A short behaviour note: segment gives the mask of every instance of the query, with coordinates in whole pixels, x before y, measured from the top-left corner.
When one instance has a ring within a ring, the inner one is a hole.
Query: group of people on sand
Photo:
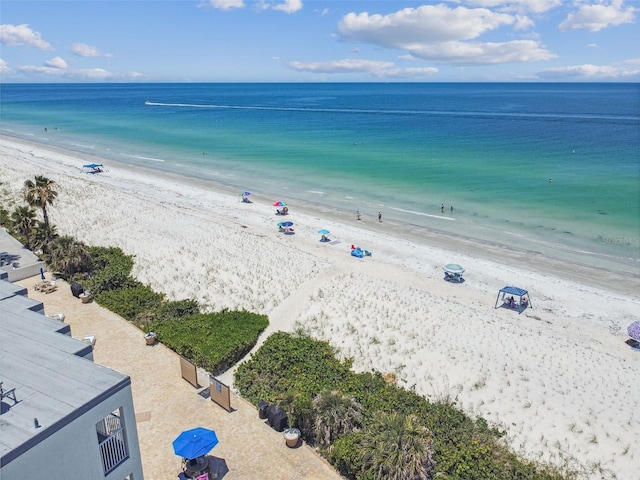
[[[361,220],[361,215],[359,211],[360,210],[356,211],[356,220]],[[378,220],[381,224],[382,220],[382,213],[379,211],[377,215],[378,216]]]

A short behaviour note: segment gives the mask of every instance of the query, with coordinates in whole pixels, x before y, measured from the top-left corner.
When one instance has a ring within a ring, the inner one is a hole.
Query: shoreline
[[[639,276],[548,259],[541,255],[474,242],[389,221],[384,210],[382,224],[371,214],[359,222],[351,214],[310,204],[289,202],[290,215],[285,218],[294,222],[295,236],[277,233],[274,199],[254,191],[251,204],[242,203],[238,191],[211,182],[184,180],[175,175],[148,171],[11,138],[0,137],[0,150],[4,159],[3,188],[16,195],[25,180],[39,173],[57,182],[59,195],[49,212],[61,235],[69,234],[91,245],[117,246],[135,257],[134,276],[173,299],[193,298],[210,310],[244,308],[269,315],[270,325],[262,338],[277,330],[301,329],[334,345],[342,357],[354,357],[354,369],[395,373],[399,384],[431,398],[449,398],[471,415],[479,415],[506,431],[511,448],[529,458],[582,468],[597,464],[621,478],[632,477],[632,464],[640,460],[640,394],[635,388],[640,355],[625,344],[627,325],[636,319],[640,309]],[[498,290],[507,284],[529,289],[532,307],[520,314],[494,306]],[[459,263],[467,269],[464,283],[454,285],[442,280],[444,263]],[[107,171],[96,175],[78,173],[84,159],[107,164]],[[351,244],[373,251],[373,256],[358,260],[349,255]],[[319,242],[321,227],[330,230],[333,244]],[[220,378],[226,383],[233,384],[232,370]]]
[[[318,218],[332,218],[334,223],[353,226],[373,234],[386,233],[392,229],[391,235],[399,239],[433,246],[444,251],[454,250],[466,256],[479,257],[521,268],[532,269],[539,273],[551,273],[569,281],[578,279],[582,282],[598,288],[613,289],[632,296],[638,292],[633,283],[640,285],[640,261],[636,258],[629,258],[627,265],[622,265],[619,260],[612,263],[620,269],[613,269],[608,266],[586,263],[589,258],[604,257],[600,254],[581,251],[579,260],[572,261],[548,256],[543,253],[544,248],[534,250],[522,248],[495,241],[481,239],[452,233],[434,228],[393,220],[388,212],[383,212],[382,230],[373,210],[380,207],[373,207],[372,211],[362,215],[363,221],[356,222],[354,212],[349,212],[339,208],[329,207],[310,201],[296,201],[296,212],[304,212]],[[185,184],[208,190],[212,189],[231,197],[237,196],[242,189],[230,186],[218,181],[183,175],[177,173],[148,168],[101,157],[17,137],[0,134],[0,140],[51,151],[61,156],[74,157],[90,163],[100,163],[136,174],[140,177],[158,178],[164,183]],[[253,192],[251,199],[258,203],[270,205],[276,198],[271,195]],[[80,168],[79,162],[75,164],[66,163],[68,167]]]

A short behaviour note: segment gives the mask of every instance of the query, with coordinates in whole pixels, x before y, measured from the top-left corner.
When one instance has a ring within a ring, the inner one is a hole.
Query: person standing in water
[[[382,222],[382,214],[379,210],[378,214],[378,218],[379,222]]]

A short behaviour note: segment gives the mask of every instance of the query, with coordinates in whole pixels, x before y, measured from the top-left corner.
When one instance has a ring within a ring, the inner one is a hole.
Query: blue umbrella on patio
[[[41,280],[45,281],[45,276],[44,271],[42,267],[40,267],[40,272]]]
[[[193,429],[182,432],[173,442],[173,446],[175,454],[189,460],[197,458],[207,454],[218,444],[218,439],[215,431],[207,429],[203,427],[198,427]]]

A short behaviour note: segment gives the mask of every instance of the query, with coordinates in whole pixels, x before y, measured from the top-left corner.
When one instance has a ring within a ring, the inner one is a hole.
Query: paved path
[[[231,401],[233,412],[229,413],[210,400],[197,395],[199,391],[181,378],[179,356],[163,345],[147,346],[141,331],[117,315],[93,303],[84,304],[71,295],[69,284],[59,280],[57,292],[47,294],[36,292],[32,287],[40,278],[35,277],[17,282],[28,289],[29,298],[43,302],[47,315],[63,312],[75,338],[94,334],[97,339],[94,351],[95,362],[131,376],[134,404],[144,473],[147,480],[162,480],[176,478],[181,469],[181,459],[173,455],[172,442],[181,431],[200,426],[215,429],[220,441],[211,454],[225,461],[229,471],[218,477],[227,480],[273,479],[278,480],[329,480],[342,478],[332,467],[305,444],[295,450],[286,447],[282,433],[276,432],[258,417],[257,409],[242,399],[232,394]],[[207,373],[199,371],[200,385],[209,385]]]

